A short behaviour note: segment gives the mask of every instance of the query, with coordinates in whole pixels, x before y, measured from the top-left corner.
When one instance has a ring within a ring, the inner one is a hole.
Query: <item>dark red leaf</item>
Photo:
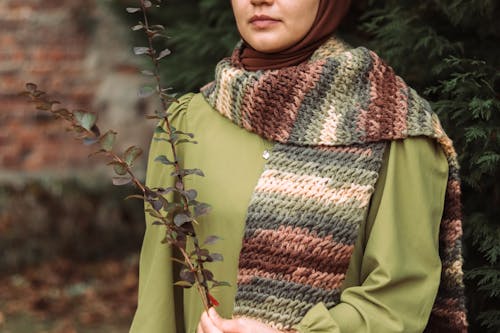
[[[215,307],[219,306],[220,305],[218,301],[209,293],[207,295],[211,304]]]
[[[191,271],[187,269],[182,269],[180,272],[180,278],[183,280],[188,282],[192,284],[195,282],[195,276],[194,272]]]

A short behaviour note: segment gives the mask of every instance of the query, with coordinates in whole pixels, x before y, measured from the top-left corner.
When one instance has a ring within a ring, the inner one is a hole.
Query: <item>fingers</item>
[[[210,308],[208,312],[204,312],[201,318],[197,333],[273,333],[279,333],[279,331],[257,320],[246,318],[225,319],[219,316],[214,308]]]
[[[200,321],[200,322],[197,328],[197,333],[223,333],[223,331],[218,328],[213,322],[211,318],[205,310],[202,315]]]
[[[240,320],[238,319],[230,319],[230,320],[220,317],[214,308],[210,308],[208,312],[208,314],[212,322],[221,332],[228,333],[238,333],[243,332],[244,327],[240,324]]]

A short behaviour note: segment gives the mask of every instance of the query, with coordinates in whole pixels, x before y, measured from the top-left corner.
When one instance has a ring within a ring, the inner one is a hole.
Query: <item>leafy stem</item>
[[[201,246],[193,225],[198,224],[197,218],[208,213],[211,206],[196,200],[197,190],[185,188],[185,176],[205,176],[200,169],[184,169],[179,161],[176,146],[182,143],[196,143],[193,139],[194,135],[177,130],[171,124],[167,110],[168,104],[176,99],[166,93],[167,89],[162,86],[159,61],[171,53],[167,48],[157,53],[153,44],[154,38],[165,38],[164,32],[165,28],[161,25],[150,25],[146,11],[156,3],[158,7],[162,0],[139,0],[140,6],[136,8],[126,8],[127,12],[132,13],[142,12],[144,22],[140,22],[131,29],[135,31],[144,30],[148,43],[148,47],[134,47],[134,54],[139,55],[148,55],[153,63],[153,71],[143,70],[142,74],[154,77],[156,89],[141,89],[139,95],[145,98],[157,92],[163,112],[155,111],[155,115],[146,118],[159,120],[161,124],[156,127],[154,140],[168,142],[171,149],[172,161],[165,155],[155,157],[155,161],[175,169],[171,174],[175,180],[175,186],[163,188],[149,188],[136,177],[133,171],[133,165],[142,153],[141,149],[135,146],[128,147],[122,154],[116,153],[113,149],[117,134],[113,129],[102,134],[97,124],[97,114],[83,110],[69,110],[61,106],[59,101],[51,100],[48,94],[38,89],[35,83],[26,83],[26,90],[21,93],[29,97],[37,109],[50,112],[57,118],[62,118],[69,123],[69,130],[74,132],[86,145],[98,145],[99,149],[90,155],[102,154],[107,157],[109,166],[114,170],[113,184],[118,186],[132,184],[140,190],[141,195],[131,195],[127,198],[140,199],[148,203],[146,211],[154,220],[153,225],[165,226],[165,237],[162,242],[178,248],[183,260],[172,258],[183,266],[180,272],[180,280],[174,284],[186,288],[196,287],[205,309],[219,304],[210,293],[211,288],[230,285],[225,282],[215,280],[212,272],[205,268],[205,262],[223,261],[222,254],[212,253],[202,246],[214,244],[220,238],[210,235]],[[166,198],[168,193],[176,193],[180,203]],[[187,246],[188,237],[193,245],[193,250],[188,253]]]
[[[147,9],[151,7],[151,2],[146,0],[140,0],[140,5],[144,20],[143,27],[148,42],[149,50],[147,54],[150,58],[153,64],[153,72],[156,83],[156,88],[163,110],[167,110],[168,102],[167,98],[171,98],[166,93],[167,89],[163,87],[161,80],[159,61],[166,55],[171,54],[168,49],[162,50],[158,56],[153,44],[153,38],[161,35],[160,31],[165,29],[161,26],[157,26],[156,30],[150,27],[149,21],[147,13]],[[170,138],[169,142],[172,154],[177,181],[177,188],[185,189],[184,177],[179,162],[175,142],[172,138],[173,132],[168,115],[164,115],[163,120],[165,124],[167,135]],[[194,274],[196,287],[199,293],[206,311],[212,304],[210,299],[208,286],[205,280],[203,261],[198,259],[198,266],[202,274]],[[181,192],[181,199],[183,203],[183,208],[186,215],[190,217],[189,210],[189,199],[186,194]],[[180,247],[180,251],[183,255],[185,261],[188,265],[192,273],[198,271],[194,267],[184,248]],[[197,239],[194,243],[197,253],[200,250]],[[196,237],[193,230],[192,238]],[[191,222],[197,222],[193,218]]]
[[[147,9],[151,7],[151,2],[146,0],[140,0],[140,5],[144,20],[143,26],[150,50],[147,53],[153,64],[154,70],[153,72],[156,83],[156,88],[161,104],[163,110],[167,110],[169,102],[170,96],[166,95],[167,89],[163,87],[161,80],[159,61],[163,58],[161,54],[170,54],[170,50],[166,49],[158,56],[153,44],[153,38],[161,35],[160,31],[165,29],[161,26],[157,26],[155,30],[151,29],[147,13]],[[177,172],[178,181],[184,186],[183,176],[179,171],[181,170],[178,159],[175,144],[172,139],[170,142],[170,146],[173,158],[174,166]],[[167,136],[172,137],[172,129],[168,115],[164,115],[163,120],[166,126]],[[183,195],[182,197],[184,208],[187,212],[188,209],[188,201]]]
[[[194,277],[196,282],[196,287],[202,301],[205,310],[208,310],[211,306],[209,297],[208,296],[208,290],[203,287],[204,280],[203,282],[200,278],[199,274],[196,274],[197,270],[193,265],[189,256],[184,248],[180,248],[180,251],[183,256],[183,257],[191,272],[194,273]]]

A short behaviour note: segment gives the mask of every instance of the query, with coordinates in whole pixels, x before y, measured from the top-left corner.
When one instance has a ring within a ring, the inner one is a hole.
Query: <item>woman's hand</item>
[[[279,333],[281,332],[264,324],[256,320],[247,318],[225,319],[221,318],[217,313],[214,308],[210,308],[208,312],[205,311],[202,315],[197,329],[197,333],[257,333],[255,332],[264,333]]]

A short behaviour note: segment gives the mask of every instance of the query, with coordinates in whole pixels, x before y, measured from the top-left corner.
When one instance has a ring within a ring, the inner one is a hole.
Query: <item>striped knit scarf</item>
[[[248,210],[243,244],[240,256],[235,315],[256,318],[278,329],[288,330],[302,319],[308,310],[321,301],[329,308],[339,303],[341,287],[357,237],[358,227],[366,215],[378,175],[387,141],[427,135],[440,143],[450,164],[444,211],[440,228],[440,254],[442,262],[441,285],[425,332],[466,332],[467,325],[465,312],[461,249],[461,214],[458,166],[452,143],[442,129],[438,119],[428,104],[373,52],[365,48],[350,48],[337,38],[332,38],[313,54],[310,60],[297,66],[265,71],[245,71],[239,60],[240,47],[236,48],[232,57],[223,60],[216,66],[216,80],[202,88],[202,93],[211,106],[238,125],[276,143],[255,189]]]

